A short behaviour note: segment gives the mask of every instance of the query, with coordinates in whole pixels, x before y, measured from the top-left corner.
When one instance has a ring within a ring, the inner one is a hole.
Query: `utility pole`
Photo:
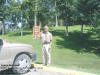
[[[34,20],[34,26],[37,26],[37,12],[38,4],[38,0],[35,0],[35,7]],[[37,42],[37,38],[35,39],[36,49],[36,56],[35,57],[37,58],[38,51]]]
[[[35,8],[34,19],[34,26],[37,26],[37,8],[38,0],[34,0],[36,1],[35,4]]]

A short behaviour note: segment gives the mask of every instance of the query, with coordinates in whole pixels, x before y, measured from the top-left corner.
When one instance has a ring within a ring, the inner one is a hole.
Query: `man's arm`
[[[39,33],[41,34],[36,37],[41,40],[42,38],[42,32]]]

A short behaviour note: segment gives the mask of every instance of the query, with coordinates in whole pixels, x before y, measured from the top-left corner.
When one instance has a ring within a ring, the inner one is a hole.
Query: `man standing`
[[[42,33],[40,33],[40,38],[42,41],[42,47],[43,55],[44,65],[47,66],[51,63],[51,54],[50,54],[52,42],[52,34],[47,30],[49,29],[48,26],[45,26],[44,28],[44,32]]]

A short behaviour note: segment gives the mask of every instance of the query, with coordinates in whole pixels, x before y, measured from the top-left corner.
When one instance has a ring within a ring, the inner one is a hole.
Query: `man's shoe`
[[[43,66],[47,66],[47,64],[43,64]]]

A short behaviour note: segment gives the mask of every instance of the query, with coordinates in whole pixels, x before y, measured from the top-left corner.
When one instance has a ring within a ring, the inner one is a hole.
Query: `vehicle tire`
[[[29,72],[31,65],[31,58],[26,54],[21,54],[16,57],[12,67],[13,72],[19,74],[23,74]]]

